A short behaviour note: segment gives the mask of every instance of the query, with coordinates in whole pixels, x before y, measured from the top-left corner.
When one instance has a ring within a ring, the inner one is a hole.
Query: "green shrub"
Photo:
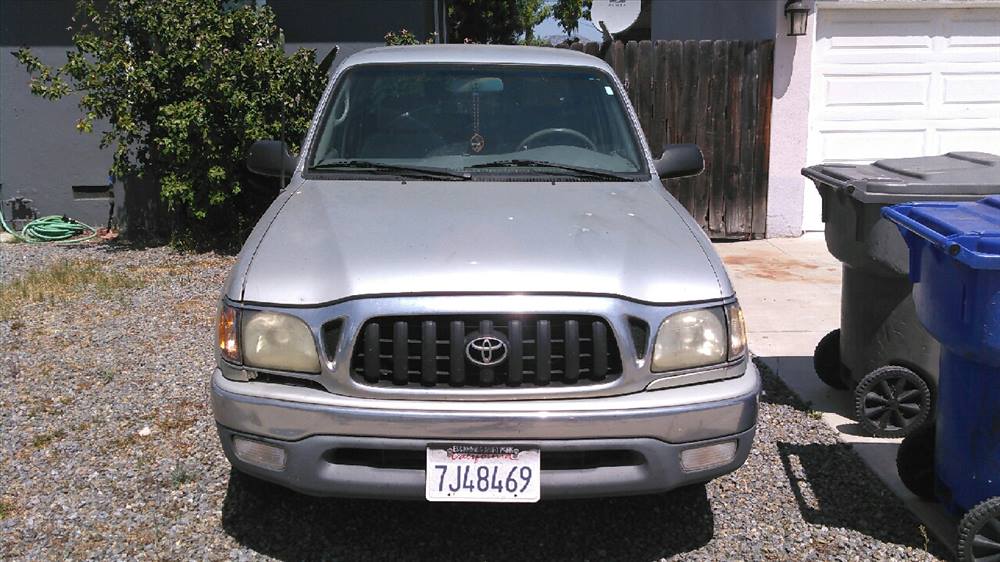
[[[384,35],[385,46],[415,45],[422,44],[430,44],[434,43],[436,36],[433,32],[426,40],[422,42],[410,31],[404,28],[397,32],[390,31]]]
[[[154,180],[172,216],[173,239],[198,240],[203,245],[218,245],[242,238],[274,195],[271,189],[260,189],[245,169],[245,152],[254,141],[268,138],[285,139],[296,151],[324,85],[325,73],[315,64],[315,52],[301,49],[286,56],[283,37],[270,8],[250,2],[209,0],[161,1],[135,0],[78,0],[72,28],[74,49],[67,52],[67,62],[58,68],[45,65],[27,48],[12,53],[31,75],[31,92],[49,100],[80,92],[79,106],[83,115],[76,125],[78,130],[91,133],[96,123],[108,125],[101,134],[101,146],[115,150],[111,173],[121,178],[134,174]]]

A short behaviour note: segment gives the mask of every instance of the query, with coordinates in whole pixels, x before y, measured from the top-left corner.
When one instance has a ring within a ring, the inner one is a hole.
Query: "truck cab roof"
[[[608,72],[612,72],[611,68],[599,58],[580,52],[567,49],[502,45],[469,45],[461,44],[447,45],[431,44],[372,48],[353,54],[344,61],[343,67],[364,64],[426,64],[430,63],[546,65],[599,68]]]

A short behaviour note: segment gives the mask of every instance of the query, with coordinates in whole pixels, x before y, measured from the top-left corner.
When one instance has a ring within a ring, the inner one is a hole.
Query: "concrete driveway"
[[[841,263],[828,252],[822,233],[809,233],[800,238],[715,243],[715,247],[726,264],[746,316],[751,351],[760,358],[805,402],[853,448],[869,467],[939,539],[948,545],[955,545],[957,522],[937,503],[921,500],[904,487],[896,472],[895,459],[900,440],[872,438],[862,435],[853,419],[853,406],[850,392],[831,389],[818,379],[813,367],[812,356],[816,345],[823,336],[840,325]]]

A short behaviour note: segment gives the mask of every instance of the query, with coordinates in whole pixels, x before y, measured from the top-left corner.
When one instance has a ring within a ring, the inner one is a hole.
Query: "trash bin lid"
[[[882,209],[883,216],[897,224],[903,229],[912,232],[936,246],[957,260],[974,269],[985,270],[1000,270],[1000,196],[991,196],[975,202],[946,202],[902,204]]]
[[[1000,194],[1000,156],[979,152],[953,152],[938,156],[878,160],[871,164],[862,165],[850,164],[824,164],[803,168],[802,174],[813,180],[845,191],[856,199],[864,203],[892,204],[919,200],[975,200],[987,195]]]

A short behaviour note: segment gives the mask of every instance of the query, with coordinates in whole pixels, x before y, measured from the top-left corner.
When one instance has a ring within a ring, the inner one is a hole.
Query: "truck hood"
[[[361,296],[412,294],[485,293],[543,293],[615,295],[645,302],[672,303],[718,299],[732,294],[728,279],[707,239],[657,182],[553,182],[377,181],[310,181],[292,183],[287,199],[281,198],[269,226],[260,225],[245,247],[242,255],[228,290],[229,297],[250,302],[292,305],[315,305]]]

